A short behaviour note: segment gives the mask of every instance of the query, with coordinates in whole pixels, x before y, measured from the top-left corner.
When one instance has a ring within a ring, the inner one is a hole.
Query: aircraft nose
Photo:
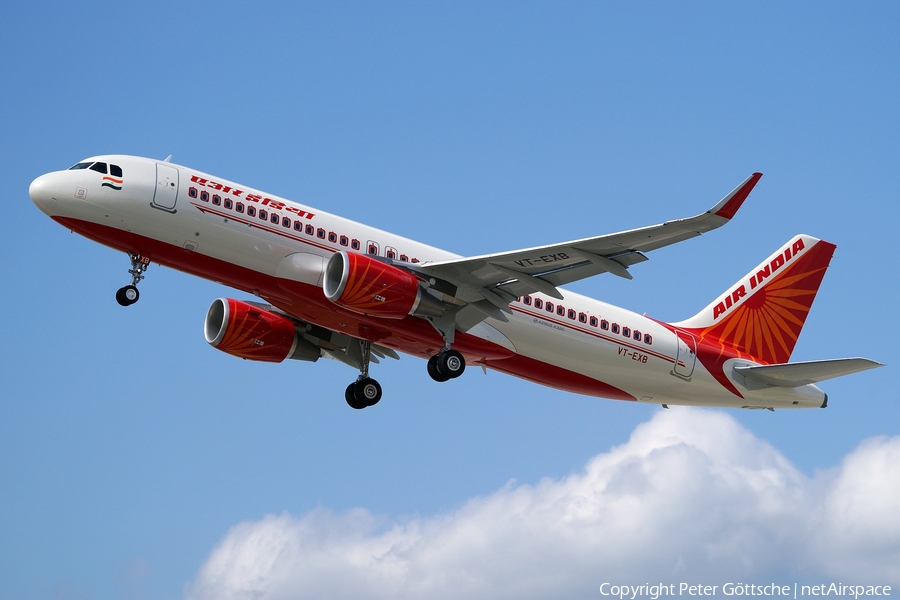
[[[52,181],[52,174],[46,174],[38,177],[29,185],[29,196],[37,207],[46,214],[51,215],[52,208],[56,203],[56,198],[54,197]]]

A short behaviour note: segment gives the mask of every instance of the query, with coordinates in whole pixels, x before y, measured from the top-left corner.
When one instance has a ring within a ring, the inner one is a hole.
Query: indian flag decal
[[[117,179],[113,177],[109,176],[105,176],[102,178],[103,182],[100,187],[106,186],[113,189],[118,191],[122,189],[123,179]]]

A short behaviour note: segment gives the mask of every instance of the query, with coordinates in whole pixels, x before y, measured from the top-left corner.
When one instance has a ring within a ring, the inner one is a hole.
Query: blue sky
[[[268,586],[261,597],[436,597],[461,588],[471,597],[594,597],[599,584],[618,573],[626,578],[750,580],[844,577],[900,585],[900,573],[878,561],[900,559],[899,420],[894,378],[897,353],[897,171],[900,164],[900,9],[896,3],[616,3],[389,3],[149,4],[32,2],[7,7],[0,25],[0,150],[6,199],[0,227],[0,340],[0,598],[239,597],[241,572]],[[868,356],[889,367],[825,383],[829,409],[794,412],[680,411],[574,396],[477,369],[444,386],[432,383],[422,361],[407,357],[376,368],[386,396],[377,408],[355,413],[343,403],[343,389],[356,374],[338,363],[258,365],[216,352],[203,341],[201,326],[208,304],[230,290],[164,268],[150,267],[140,302],[126,310],[116,305],[113,292],[127,281],[127,258],[66,231],[36,210],[26,194],[31,179],[91,155],[114,152],[165,158],[467,255],[545,244],[650,224],[703,212],[754,170],[766,174],[736,219],[723,230],[653,253],[631,282],[602,276],[570,286],[577,291],[671,322],[691,316],[794,234],[803,232],[839,246],[792,359]],[[553,498],[589,496],[601,481],[609,493],[587,513],[620,517],[560,528]],[[348,559],[396,539],[409,549],[395,577]],[[669,437],[696,452],[670,457],[675,483],[652,478]],[[622,482],[635,510],[619,514],[611,481]],[[710,521],[694,508],[702,497],[708,510],[745,504]],[[784,483],[771,495],[752,482],[767,473]],[[489,542],[482,547],[445,531],[477,531]],[[616,539],[632,570],[601,549]],[[499,530],[497,515],[518,514],[510,503],[531,508]],[[675,554],[659,551],[656,536],[680,540]],[[489,559],[516,553],[522,572]],[[843,519],[858,514],[876,515],[853,530]],[[472,565],[434,550],[455,547]],[[455,588],[464,573],[483,586]],[[682,523],[707,524],[690,535]],[[629,529],[627,515],[647,515]]]

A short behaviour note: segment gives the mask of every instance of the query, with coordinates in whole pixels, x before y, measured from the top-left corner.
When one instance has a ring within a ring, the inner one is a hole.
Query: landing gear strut
[[[122,306],[129,306],[137,302],[140,296],[137,286],[138,282],[145,278],[143,274],[149,266],[149,259],[137,254],[129,252],[128,255],[131,262],[131,268],[128,272],[132,277],[131,284],[125,286],[119,289],[116,293],[116,300]]]
[[[465,359],[458,351],[448,348],[444,348],[440,352],[429,359],[427,365],[427,370],[430,377],[434,380],[440,382],[444,382],[462,375],[465,369]]]
[[[345,400],[350,407],[359,410],[377,404],[380,400],[382,396],[382,389],[379,383],[368,375],[371,353],[371,342],[364,340],[359,340],[361,353],[362,356],[360,374],[357,380],[349,385],[346,389],[345,394]]]
[[[442,349],[428,360],[427,371],[430,377],[437,382],[444,382],[459,377],[465,370],[465,360],[461,353],[452,349],[456,330],[455,311],[449,311],[440,317],[432,317],[428,320],[443,339],[444,345]]]

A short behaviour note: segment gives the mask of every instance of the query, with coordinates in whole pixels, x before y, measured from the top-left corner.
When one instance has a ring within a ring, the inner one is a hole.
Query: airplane
[[[375,405],[382,397],[381,385],[369,374],[370,365],[403,353],[426,359],[427,373],[438,383],[457,378],[472,364],[573,393],[643,403],[765,409],[827,407],[828,397],[815,383],[884,365],[865,358],[788,362],[836,246],[807,235],[796,235],[691,318],[671,324],[568,291],[560,286],[603,273],[631,280],[630,268],[647,260],[646,253],[717,229],[732,220],[762,175],[755,172],[710,209],[700,215],[633,230],[495,254],[464,257],[209,174],[163,160],[123,155],[104,155],[84,159],[68,169],[40,175],[30,184],[29,195],[39,209],[71,231],[128,254],[131,281],[116,292],[117,303],[126,307],[139,300],[138,286],[152,262],[220,283],[253,296],[254,300],[214,299],[204,320],[204,337],[212,347],[243,359],[267,361],[335,359],[360,372],[345,390],[345,402],[356,410]]]

